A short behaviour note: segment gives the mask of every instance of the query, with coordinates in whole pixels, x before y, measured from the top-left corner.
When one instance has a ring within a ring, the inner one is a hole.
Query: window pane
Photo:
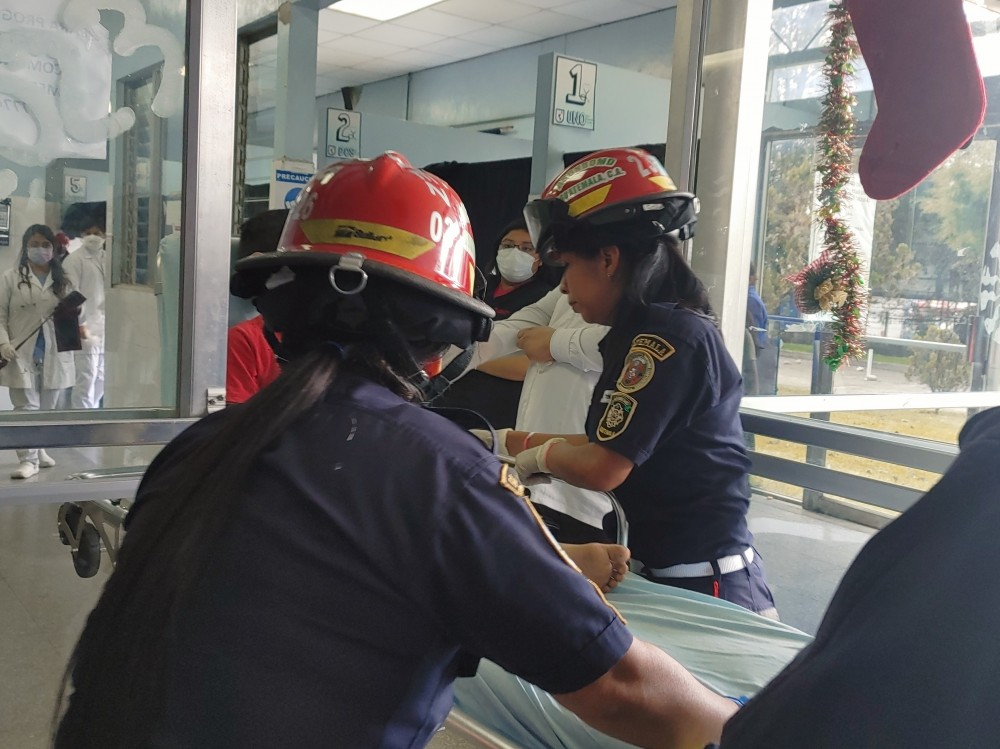
[[[0,372],[0,410],[14,408],[19,419],[38,409],[174,408],[176,395],[183,135],[186,2],[177,0],[118,3],[119,11],[101,11],[90,26],[79,28],[79,4],[53,0],[12,0],[0,18],[0,35],[8,43],[0,48],[0,256],[0,348],[10,361]],[[74,289],[87,299],[80,305],[61,304]],[[124,57],[113,50],[126,39],[130,54]]]

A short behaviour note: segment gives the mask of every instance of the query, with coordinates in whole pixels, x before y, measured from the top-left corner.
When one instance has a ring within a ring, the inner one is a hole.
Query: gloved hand
[[[496,434],[498,443],[497,452],[502,455],[507,455],[507,437],[512,430],[511,428],[505,428],[494,430]],[[488,449],[493,449],[492,436],[490,430],[480,429],[471,429],[470,432],[484,443]]]
[[[9,362],[15,360],[17,357],[17,352],[13,345],[9,343],[0,344],[0,357]]]
[[[522,479],[533,474],[544,473],[551,473],[546,462],[547,456],[553,445],[567,441],[561,437],[555,437],[548,440],[541,445],[522,451],[516,456],[515,465],[518,474]]]

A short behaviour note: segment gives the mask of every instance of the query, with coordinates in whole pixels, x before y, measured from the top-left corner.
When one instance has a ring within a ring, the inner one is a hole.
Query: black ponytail
[[[684,258],[680,241],[672,235],[664,235],[651,240],[647,240],[636,245],[629,243],[619,246],[623,254],[631,264],[631,272],[626,289],[626,298],[630,303],[644,307],[657,302],[675,302],[679,307],[701,313],[714,319],[715,315],[710,304],[707,289]]]
[[[223,426],[208,439],[192,445],[162,470],[177,467],[169,481],[161,481],[147,491],[123,545],[118,562],[76,646],[63,679],[57,711],[61,710],[68,681],[72,678],[75,689],[67,716],[54,732],[53,743],[56,749],[129,749],[142,746],[160,715],[168,665],[166,658],[175,617],[203,571],[214,542],[245,496],[241,489],[261,453],[293,423],[314,407],[335,381],[341,368],[349,367],[336,347],[320,347],[293,364],[273,383],[227,417]],[[354,367],[377,366],[377,357],[360,351]]]

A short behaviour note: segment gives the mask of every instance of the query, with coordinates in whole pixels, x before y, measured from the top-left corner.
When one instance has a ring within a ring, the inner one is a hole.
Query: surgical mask
[[[26,253],[29,260],[36,265],[46,265],[52,260],[53,252],[51,245],[43,247],[28,247]]]
[[[87,235],[82,238],[82,245],[89,253],[96,253],[103,249],[105,244],[105,238],[98,235],[90,234],[92,235]]]
[[[519,283],[529,280],[534,274],[534,268],[535,258],[519,249],[511,247],[505,247],[498,250],[497,265],[501,276],[510,283]]]

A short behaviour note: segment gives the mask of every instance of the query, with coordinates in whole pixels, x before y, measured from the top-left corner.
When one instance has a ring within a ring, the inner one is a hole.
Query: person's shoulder
[[[639,337],[653,335],[663,336],[688,345],[697,346],[722,340],[719,330],[712,318],[698,311],[667,304],[654,304],[649,307],[643,319],[637,328]]]
[[[356,376],[349,376],[345,381],[345,387],[340,393],[332,392],[332,399],[346,397],[370,414],[383,422],[387,434],[393,439],[406,443],[411,452],[425,450],[459,466],[477,464],[491,454],[481,442],[464,428],[435,410],[405,400],[382,386]]]
[[[260,315],[240,322],[228,329],[228,334],[231,339],[242,339],[255,342],[260,341],[266,343],[266,338],[264,334],[263,319]]]
[[[959,445],[963,451],[976,444],[987,442],[1000,442],[1000,407],[994,407],[978,413],[969,419],[961,431],[959,438]]]

